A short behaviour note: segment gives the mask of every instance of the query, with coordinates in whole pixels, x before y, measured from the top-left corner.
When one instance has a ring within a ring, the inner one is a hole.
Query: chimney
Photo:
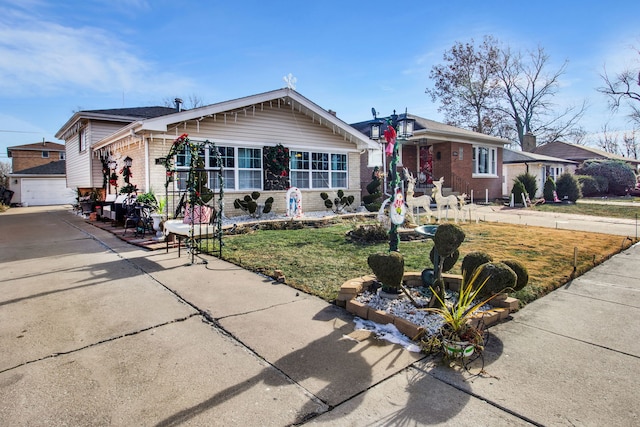
[[[524,135],[522,145],[522,151],[527,152],[534,152],[536,147],[536,137],[532,132],[528,132]]]
[[[182,110],[182,106],[183,100],[179,98],[175,98],[174,100],[177,112],[181,112]]]
[[[336,111],[330,109],[329,108],[328,113],[334,116],[335,118],[337,115]]]

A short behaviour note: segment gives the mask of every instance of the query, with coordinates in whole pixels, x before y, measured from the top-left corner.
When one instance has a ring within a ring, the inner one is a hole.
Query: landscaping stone
[[[367,305],[355,300],[356,299],[350,299],[346,304],[346,310],[355,315],[364,319],[368,319],[368,314],[369,308]]]

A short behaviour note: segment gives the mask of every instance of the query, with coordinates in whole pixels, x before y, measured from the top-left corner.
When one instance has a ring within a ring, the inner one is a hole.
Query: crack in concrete
[[[147,327],[134,331],[129,332],[116,336],[108,338],[77,348],[65,351],[56,352],[40,358],[24,362],[12,367],[0,370],[0,374],[28,365],[57,357],[76,353],[88,349],[107,343],[109,343],[124,338],[137,335],[154,329],[176,323],[183,322],[191,318],[200,315],[197,313],[193,313],[185,317],[176,319]]]

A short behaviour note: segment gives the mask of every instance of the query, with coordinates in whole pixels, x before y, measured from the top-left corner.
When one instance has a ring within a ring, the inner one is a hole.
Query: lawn
[[[577,204],[558,204],[548,203],[537,205],[531,208],[539,211],[552,212],[587,215],[605,217],[631,219],[636,219],[640,213],[640,201],[637,206],[616,205],[615,203],[605,204],[598,204],[582,203],[578,202]],[[621,201],[630,202],[637,198],[617,199]]]
[[[335,299],[342,283],[348,279],[371,274],[367,261],[369,254],[388,251],[388,243],[365,245],[353,243],[344,235],[355,227],[364,223],[362,219],[341,220],[328,226],[283,230],[271,230],[261,229],[226,237],[223,255],[225,259],[246,269],[272,276],[275,270],[281,270],[284,274],[288,285],[330,301]],[[529,285],[514,295],[525,304],[555,289],[569,280],[574,270],[574,248],[577,248],[577,274],[581,274],[623,249],[629,247],[632,242],[619,236],[535,227],[481,222],[459,224],[467,236],[460,248],[461,258],[468,252],[482,250],[493,256],[494,260],[517,259],[524,263],[530,276]],[[399,249],[405,259],[405,271],[420,271],[431,266],[428,255],[433,243],[429,240],[401,242]],[[460,260],[452,272],[459,273]]]

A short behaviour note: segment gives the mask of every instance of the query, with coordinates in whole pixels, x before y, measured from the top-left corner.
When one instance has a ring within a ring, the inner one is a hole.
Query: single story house
[[[362,168],[361,184],[363,189],[371,180],[371,174],[374,166],[389,167],[389,158],[383,153],[386,142],[383,133],[389,123],[397,124],[399,148],[399,168],[406,169],[417,179],[416,194],[424,193],[431,195],[432,181],[444,178],[443,193],[451,192],[461,194],[474,195],[474,200],[494,200],[502,197],[503,172],[502,168],[503,156],[503,147],[511,142],[503,139],[459,128],[407,113],[398,115],[394,112],[390,117],[378,118],[375,113],[372,120],[352,124],[352,126],[375,142],[376,147],[370,150]]]
[[[378,145],[337,117],[334,112],[320,107],[291,88],[284,88],[188,110],[162,108],[85,111],[74,114],[55,135],[65,141],[67,152],[67,178],[69,187],[101,187],[106,180],[108,192],[113,193],[124,185],[123,168],[126,159],[131,171],[130,182],[141,191],[152,191],[157,195],[163,195],[167,178],[165,161],[174,141],[185,133],[192,142],[209,142],[215,145],[224,167],[225,215],[231,217],[243,214],[241,210],[234,208],[233,200],[258,191],[262,200],[273,196],[272,211],[284,214],[287,210],[287,187],[296,187],[301,191],[303,212],[326,210],[320,194],[326,192],[333,198],[339,189],[355,197],[356,206],[360,205],[360,155]],[[288,151],[291,161],[284,168],[280,186],[274,187],[267,174],[266,154],[280,146]],[[184,191],[184,177],[188,168],[188,153],[178,153],[172,161],[178,170],[177,179],[169,183],[169,191]],[[215,190],[220,166],[206,147],[200,155],[204,160],[202,167],[208,176],[209,188]],[[158,114],[135,117],[152,110]],[[112,177],[115,172],[117,180],[107,179]]]
[[[73,189],[67,188],[65,176],[65,160],[58,160],[9,174],[9,189],[14,192],[11,202],[25,206],[70,204],[74,203],[76,197],[76,193]]]
[[[581,145],[572,144],[564,142],[557,141],[545,144],[536,147],[533,153],[574,161],[579,165],[586,160],[599,159],[619,160],[629,163],[636,171],[640,166],[640,160],[621,156],[616,154],[609,153],[598,149]]]
[[[559,176],[565,172],[573,173],[578,164],[577,162],[530,152],[516,151],[505,148],[503,156],[503,175],[504,179],[502,193],[504,197],[509,197],[512,189],[515,178],[521,174],[528,173],[536,178],[538,189],[537,193],[534,197],[538,198],[543,196],[544,183],[549,175],[555,181]]]

